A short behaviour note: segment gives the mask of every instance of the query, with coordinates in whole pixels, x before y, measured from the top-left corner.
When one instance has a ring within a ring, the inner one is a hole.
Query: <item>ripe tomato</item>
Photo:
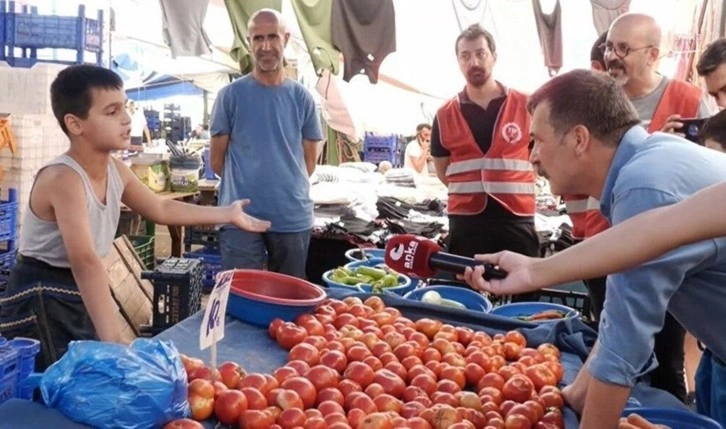
[[[554,392],[545,392],[547,393],[540,394],[539,398],[544,404],[545,409],[555,408],[560,409],[564,409],[564,402],[563,398],[560,393]]]
[[[320,355],[319,351],[317,347],[304,341],[298,344],[297,344],[291,348],[288,357],[288,361],[301,360],[305,362],[311,366],[317,365],[319,361]]]
[[[245,395],[239,391],[235,390],[229,390],[222,393],[214,400],[214,413],[217,419],[223,424],[230,425],[235,424],[238,420],[242,412],[247,409],[247,400]]]
[[[286,322],[280,325],[276,333],[276,339],[279,345],[289,351],[294,346],[302,342],[307,335],[307,331],[303,328],[296,325],[290,322]]]
[[[557,383],[557,378],[548,367],[546,364],[537,364],[526,369],[525,374],[532,382],[536,390],[539,391],[543,387],[547,385],[555,386]]]
[[[166,424],[163,429],[204,429],[204,426],[200,423],[191,419],[177,419]]]
[[[506,343],[508,342],[517,344],[521,347],[526,347],[526,339],[523,334],[518,331],[513,330],[506,333],[504,337],[504,342]]]
[[[504,395],[505,399],[509,399],[521,403],[530,399],[534,390],[534,386],[531,380],[527,377],[518,373],[505,382],[502,392]]]
[[[243,428],[258,429],[269,428],[275,424],[275,418],[268,410],[248,410],[244,411],[240,417],[238,425]]]
[[[532,425],[531,421],[527,417],[520,414],[511,414],[506,418],[505,425],[505,429],[531,429]]]
[[[505,382],[504,378],[499,374],[494,372],[490,372],[483,377],[477,384],[477,390],[481,390],[485,387],[493,387],[499,390],[503,389]]]
[[[310,380],[303,377],[293,377],[284,381],[280,386],[284,389],[290,389],[296,391],[302,400],[305,409],[313,407],[315,403],[317,392],[315,387]]]

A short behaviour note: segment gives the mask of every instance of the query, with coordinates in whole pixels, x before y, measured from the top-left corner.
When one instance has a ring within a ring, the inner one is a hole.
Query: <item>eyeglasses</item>
[[[629,55],[632,52],[645,49],[649,49],[654,47],[653,45],[649,45],[642,47],[636,48],[632,48],[625,44],[618,44],[616,45],[611,42],[606,42],[601,44],[598,48],[601,52],[605,53],[609,51],[614,53],[618,58],[623,59]]]

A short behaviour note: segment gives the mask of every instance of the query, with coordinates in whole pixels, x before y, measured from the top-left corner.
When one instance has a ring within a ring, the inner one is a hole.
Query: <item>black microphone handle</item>
[[[471,267],[484,266],[484,271],[483,279],[488,280],[494,279],[503,279],[507,277],[507,272],[496,267],[492,264],[465,257],[442,252],[437,252],[432,254],[429,263],[430,267],[437,269],[458,274],[463,274],[466,267]]]

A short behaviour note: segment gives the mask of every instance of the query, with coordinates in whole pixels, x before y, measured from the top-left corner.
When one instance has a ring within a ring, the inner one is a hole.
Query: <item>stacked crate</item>
[[[103,62],[103,11],[99,10],[96,19],[87,18],[84,4],[79,6],[77,16],[38,15],[36,7],[16,6],[16,2],[0,0],[0,60],[17,67],[31,67],[40,61],[61,62],[68,64],[79,64],[90,62],[100,66]],[[74,51],[74,60],[59,60],[54,53],[51,59],[46,58],[37,51],[56,52],[52,50]]]
[[[0,198],[8,200],[7,188],[14,188],[17,193],[18,212],[17,217],[19,227],[28,204],[28,200],[34,177],[41,167],[67,150],[69,146],[69,140],[60,128],[52,112],[49,91],[51,83],[64,66],[40,63],[31,68],[13,68],[0,65],[0,113],[9,113],[11,127],[17,148],[14,155],[8,151],[0,151],[0,165],[5,173],[1,185],[3,189]]]
[[[186,140],[191,133],[191,118],[181,116],[180,106],[176,104],[165,104],[163,114],[163,129],[166,139],[176,143],[177,142]]]
[[[8,199],[0,201],[0,290],[4,290],[10,271],[15,264],[17,245],[17,220],[18,212],[17,193],[15,189],[11,188],[8,191]]]
[[[375,164],[379,164],[384,161],[389,161],[394,166],[399,166],[397,154],[397,147],[398,137],[395,135],[382,135],[366,132],[364,139],[364,146],[363,161]]]

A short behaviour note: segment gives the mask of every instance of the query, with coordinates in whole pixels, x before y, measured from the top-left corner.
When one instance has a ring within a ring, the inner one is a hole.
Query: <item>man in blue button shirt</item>
[[[658,133],[650,135],[640,126],[637,114],[623,91],[610,76],[578,69],[552,79],[532,95],[529,107],[533,114],[532,133],[534,144],[531,159],[540,174],[548,178],[554,194],[585,194],[600,200],[602,213],[615,225],[650,209],[674,204],[711,185],[726,181],[726,157],[673,135]],[[726,279],[726,239],[718,238],[684,246],[637,268],[609,276],[598,341],[590,357],[573,384],[564,389],[570,406],[582,412],[582,428],[615,428],[632,386],[637,380],[658,365],[653,356],[654,336],[661,328],[668,310],[719,358],[726,359],[726,343],[720,334],[726,330],[726,319],[723,315]],[[624,242],[623,246],[638,244]]]
[[[302,278],[305,274],[305,267],[313,219],[313,203],[309,195],[309,176],[315,169],[318,142],[322,139],[320,122],[312,96],[302,85],[285,77],[283,52],[290,35],[279,12],[269,9],[261,9],[250,18],[249,41],[255,60],[255,66],[252,73],[237,80],[221,90],[213,108],[211,122],[210,162],[213,170],[221,177],[219,204],[225,205],[242,198],[252,199],[248,214],[270,220],[270,231],[262,234],[246,232],[232,226],[224,226],[219,234],[223,269],[240,268],[261,269],[266,265],[270,270]]]

